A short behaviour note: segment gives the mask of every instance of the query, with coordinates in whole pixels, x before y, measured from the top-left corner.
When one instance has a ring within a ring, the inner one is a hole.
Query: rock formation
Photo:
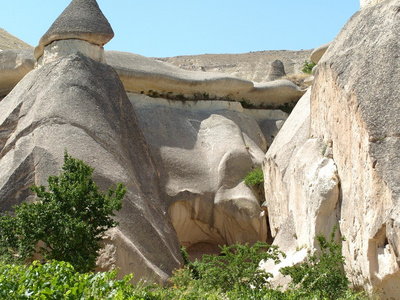
[[[50,28],[42,37],[39,42],[39,45],[35,48],[34,55],[40,64],[52,61],[61,56],[67,55],[71,53],[75,53],[80,52],[91,58],[99,61],[103,61],[104,53],[103,45],[112,39],[114,35],[113,31],[108,21],[103,14],[95,0],[73,0],[71,3],[55,21]]]
[[[19,50],[8,50],[0,52],[0,99],[8,94],[27,73],[31,71],[34,67],[35,61],[32,50],[26,49],[21,49]]]
[[[260,205],[260,201],[243,181],[247,173],[261,164],[266,148],[266,143],[260,128],[253,118],[245,115],[240,103],[219,101],[190,101],[169,103],[164,99],[156,99],[138,94],[128,94],[138,117],[140,125],[148,142],[151,154],[160,172],[160,179],[163,195],[168,207],[169,214],[176,230],[180,241],[191,254],[218,251],[218,245],[250,242],[267,239],[266,216]]]
[[[373,6],[380,3],[381,2],[385,1],[383,0],[360,0],[360,8],[363,9]]]
[[[398,1],[388,0],[357,13],[352,17],[332,43],[320,60],[314,73],[315,77],[312,87],[309,118],[305,107],[302,114],[298,111],[305,102],[301,100],[271,146],[264,161],[266,180],[265,188],[272,235],[276,236],[274,243],[287,248],[288,243],[299,246],[303,243],[313,247],[315,234],[324,233],[335,223],[339,224],[341,235],[347,239],[343,244],[343,253],[346,259],[345,270],[354,287],[382,290],[381,299],[397,299],[400,293],[398,284],[400,279],[399,259],[399,212],[398,208],[399,194],[399,134],[398,117],[400,110],[398,98],[399,66],[398,62],[400,22],[398,14],[400,6]]]
[[[58,174],[61,165],[64,148],[73,156],[82,159],[95,169],[95,179],[104,190],[113,182],[123,182],[128,190],[122,209],[116,217],[121,225],[109,233],[105,241],[106,246],[99,260],[100,268],[107,269],[118,266],[122,275],[133,272],[137,281],[142,277],[161,282],[165,282],[175,268],[180,266],[181,261],[178,238],[167,214],[167,207],[160,197],[158,174],[153,162],[133,109],[118,76],[112,68],[80,53],[67,55],[48,63],[26,75],[18,85],[0,104],[0,188],[1,210],[10,210],[13,205],[32,198],[28,187],[34,183],[43,185],[49,175]],[[85,12],[85,5],[100,11],[95,1],[82,1],[74,0],[67,10],[73,8],[78,8]],[[86,35],[96,40],[102,40],[102,35],[96,37],[97,32],[88,31]],[[90,10],[90,18],[101,15]],[[68,26],[68,18],[63,18],[63,24]],[[69,10],[67,16],[74,16],[74,11]],[[79,32],[78,38],[86,33]],[[78,18],[86,18],[85,13]],[[74,32],[68,38],[74,38]],[[101,17],[99,22],[105,21]]]
[[[361,11],[355,14],[332,42],[307,53],[316,64],[313,85],[306,93],[288,80],[279,79],[269,82],[254,82],[269,69],[267,60],[240,69],[232,63],[232,57],[213,65],[208,54],[189,63],[189,57],[163,59],[182,67],[134,54],[103,50],[103,46],[114,35],[111,28],[95,1],[74,0],[43,37],[35,51],[38,68],[34,69],[31,50],[10,50],[0,52],[0,98],[7,95],[0,103],[0,188],[1,210],[10,210],[13,205],[32,198],[28,188],[32,183],[43,184],[48,176],[59,171],[65,147],[74,156],[82,159],[96,169],[95,178],[104,189],[112,182],[124,182],[128,188],[123,210],[116,216],[121,226],[108,232],[104,240],[105,247],[99,259],[99,270],[121,267],[121,274],[134,272],[136,280],[143,276],[163,282],[180,263],[179,243],[185,245],[191,254],[216,253],[218,244],[267,240],[269,232],[280,249],[288,256],[279,266],[263,265],[277,275],[273,284],[284,284],[278,273],[278,268],[302,261],[307,255],[307,249],[316,247],[316,234],[330,234],[334,225],[340,225],[338,235],[344,236],[343,253],[346,259],[345,269],[354,287],[382,290],[382,299],[398,299],[400,276],[399,141],[398,116],[400,112],[398,97],[400,38],[399,0],[361,1]],[[245,174],[262,163],[265,176],[265,204],[243,182]],[[297,103],[287,120],[287,114],[277,109]],[[282,58],[286,70],[295,68]],[[250,74],[248,69],[264,70]]]
[[[398,296],[400,292],[398,284],[400,277],[399,263],[400,259],[399,228],[399,213],[398,209],[400,176],[399,172],[400,160],[398,155],[399,145],[399,131],[398,116],[400,112],[398,83],[400,79],[398,59],[400,19],[398,13],[400,9],[399,1],[391,0],[361,11],[351,18],[336,38],[319,63],[313,87],[313,93],[311,101],[311,135],[332,143],[333,157],[338,168],[338,174],[341,180],[341,203],[340,228],[343,235],[347,238],[343,250],[346,257],[346,269],[354,285],[366,285],[383,288],[388,298]]]
[[[265,81],[272,81],[280,78],[285,76],[286,74],[283,62],[280,60],[274,60],[274,61],[270,63],[270,67],[266,78]]]
[[[318,63],[328,48],[330,44],[331,43],[326,43],[314,49],[312,53],[311,52],[310,60],[316,64],[318,64]]]

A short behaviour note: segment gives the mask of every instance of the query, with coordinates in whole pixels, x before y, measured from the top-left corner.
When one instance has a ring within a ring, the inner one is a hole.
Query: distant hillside
[[[296,74],[300,73],[305,60],[309,60],[312,50],[301,50],[297,51],[283,50],[272,50],[270,51],[262,51],[239,54],[216,54],[194,55],[160,58],[154,58],[154,59],[166,62],[174,65],[186,70],[210,72],[215,72],[226,73],[237,77],[255,82],[261,82],[265,80],[269,70],[271,62],[278,59],[282,61],[287,75]],[[25,42],[12,35],[0,27],[0,50],[23,49],[32,49],[33,47]]]
[[[29,49],[33,48],[32,46],[12,35],[6,31],[4,29],[0,28],[0,49],[2,50],[21,49]]]
[[[256,82],[262,82],[268,73],[270,61],[271,62],[279,58],[284,64],[287,75],[300,73],[305,60],[309,60],[312,50],[303,50],[297,51],[281,50],[277,51],[264,51],[239,54],[211,54],[199,55],[181,56],[156,59],[167,62],[187,70],[211,72],[220,72],[229,74],[248,80]]]

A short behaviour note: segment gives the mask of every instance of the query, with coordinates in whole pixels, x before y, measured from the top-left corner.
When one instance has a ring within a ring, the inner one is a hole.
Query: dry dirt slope
[[[23,41],[12,35],[6,31],[4,29],[0,28],[0,49],[2,50],[21,49],[30,49],[33,47]]]
[[[229,74],[248,80],[256,82],[262,82],[268,73],[270,61],[271,62],[279,58],[284,64],[287,75],[300,73],[305,60],[309,60],[312,50],[301,50],[297,51],[281,50],[273,51],[263,51],[238,54],[211,54],[187,56],[182,56],[163,58],[156,58],[158,59],[188,70],[212,72],[220,72]]]

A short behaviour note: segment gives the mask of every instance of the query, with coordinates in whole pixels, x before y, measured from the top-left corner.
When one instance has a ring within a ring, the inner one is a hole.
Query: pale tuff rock
[[[266,204],[268,211],[271,233],[276,238],[275,242],[286,252],[295,252],[296,248],[306,245],[313,248],[316,244],[315,237],[320,233],[328,235],[337,221],[337,205],[339,198],[338,180],[336,167],[332,159],[325,157],[328,146],[316,139],[309,139],[310,105],[310,90],[299,102],[275,139],[265,157],[263,164],[265,181]],[[280,239],[279,235],[286,235],[286,233],[295,237],[288,245],[283,245],[282,242],[289,242],[288,238]],[[293,221],[293,226],[283,226],[291,217]],[[287,233],[288,227],[292,232]]]
[[[400,113],[399,90],[400,73],[398,54],[400,50],[399,42],[400,20],[399,16],[400,6],[399,0],[388,0],[356,13],[345,26],[331,45],[319,63],[314,82],[311,100],[311,133],[313,137],[333,142],[332,151],[341,183],[340,231],[347,238],[343,245],[343,253],[346,258],[345,268],[352,283],[356,286],[383,289],[382,299],[397,299],[400,293],[398,284],[400,276],[399,263],[400,259],[399,222],[398,204],[400,193],[400,160],[398,155],[400,146],[398,117]]]
[[[224,97],[228,96],[234,99],[239,95],[247,92],[253,88],[252,82],[240,79],[224,74],[187,71],[166,63],[135,54],[113,51],[106,52],[106,62],[114,68],[120,76],[125,88],[129,92],[147,94],[150,90],[155,92],[167,94],[170,92],[174,95],[181,94],[193,98],[194,94],[201,94],[206,93],[213,97]]]
[[[256,107],[272,108],[276,108],[287,105],[292,106],[304,95],[306,91],[301,89],[296,85],[290,81],[285,79],[281,79],[270,82],[260,83],[255,83],[253,89],[249,93],[245,95],[245,99]]]
[[[385,0],[360,0],[360,8],[363,9],[376,5],[384,1]]]
[[[32,50],[10,50],[6,51],[2,51],[0,54],[0,97],[5,96],[9,93],[26,74],[32,70],[34,66],[35,60],[33,56]]]
[[[74,0],[44,36],[35,51],[41,68],[31,71],[0,103],[0,187],[1,211],[12,210],[13,205],[32,198],[28,187],[34,183],[39,185],[45,183],[47,176],[57,174],[65,148],[72,156],[82,159],[96,170],[95,179],[102,189],[106,189],[114,182],[123,182],[128,190],[121,210],[115,215],[120,227],[109,232],[105,242],[106,246],[99,259],[100,269],[120,268],[120,276],[135,273],[135,281],[143,277],[165,284],[174,269],[182,265],[177,235],[167,214],[167,207],[160,197],[158,176],[136,117],[122,84],[114,70],[98,61],[103,61],[103,46],[112,36],[112,30],[95,1]]]
[[[267,239],[266,217],[260,205],[260,201],[243,181],[246,174],[261,163],[266,149],[266,143],[258,124],[251,118],[242,113],[242,108],[239,103],[230,103],[219,101],[187,101],[178,103],[162,99],[149,99],[146,95],[128,94],[134,107],[155,163],[159,169],[163,198],[167,200],[168,211],[181,243],[193,254],[199,251],[216,251],[218,244],[232,244],[238,241],[244,243]]]
[[[63,56],[66,56],[72,54],[80,53],[92,59],[100,62],[104,62],[104,49],[98,46],[82,40],[72,39],[67,40],[63,40],[55,41],[51,43],[44,48],[44,52],[42,56],[38,59],[38,65],[41,66],[50,62],[54,61]]]
[[[161,95],[172,95],[170,96],[182,95],[190,99],[196,98],[203,99],[205,94],[210,99],[221,98],[227,100],[231,100],[242,101],[244,98],[248,103],[258,107],[276,108],[282,105],[293,105],[305,92],[288,80],[277,80],[260,84],[245,80],[221,73],[201,72],[188,71],[163,62],[158,61],[135,54],[112,51],[106,52],[106,62],[116,70],[120,77],[126,90],[133,93],[144,93],[155,92]]]
[[[175,268],[180,266],[179,242],[168,216],[165,204],[160,198],[158,176],[132,107],[115,71],[107,65],[96,62],[81,55],[70,55],[30,72],[9,95],[0,102],[0,187],[1,211],[11,210],[12,205],[28,200],[31,194],[28,187],[34,183],[44,185],[48,176],[59,173],[65,148],[74,157],[82,159],[95,169],[95,180],[103,190],[108,188],[112,182],[122,182],[127,186],[128,192],[124,199],[123,207],[116,218],[120,225],[115,240],[116,245],[127,245],[116,252],[116,261],[125,261],[125,265],[117,265],[122,271],[121,275],[130,273],[151,274],[150,278],[164,283]],[[120,235],[124,239],[119,241]]]
[[[331,43],[326,43],[314,49],[312,53],[311,52],[310,60],[316,64],[318,64],[318,63],[328,48]]]
[[[96,1],[97,0],[73,0],[70,4],[56,20],[45,34],[44,34],[34,52],[35,58],[38,60],[43,55],[45,47],[55,41],[75,39],[82,40],[97,46],[102,47],[113,38],[114,34],[110,24],[101,11]]]
[[[97,61],[105,62],[116,70],[127,92],[158,95],[168,98],[212,100],[219,99],[227,101],[244,101],[255,107],[276,108],[283,106],[292,106],[306,92],[287,80],[277,80],[260,84],[255,83],[228,75],[220,73],[198,72],[184,70],[169,64],[135,54],[112,51],[104,52],[103,48],[85,41],[77,39],[69,39],[55,41],[46,46],[42,55],[38,60],[38,66],[54,61],[63,56],[80,53]],[[0,78],[0,89],[3,83]],[[8,92],[13,86],[7,87]],[[13,80],[15,84],[19,81]],[[11,61],[6,63],[10,65]]]
[[[336,165],[330,156],[329,145],[317,139],[309,139],[310,131],[310,89],[299,101],[272,144],[265,157],[263,164],[266,200],[265,205],[267,209],[271,234],[275,238],[273,244],[278,246],[287,255],[278,266],[268,262],[261,264],[261,268],[273,274],[271,282],[274,286],[287,286],[290,280],[279,273],[280,268],[302,262],[307,256],[307,249],[314,249],[317,245],[316,238],[317,234],[329,235],[334,225],[338,224],[339,184]]]
[[[280,60],[274,60],[274,61],[270,63],[270,67],[266,78],[265,81],[272,81],[280,78],[285,76],[286,74],[283,62]]]

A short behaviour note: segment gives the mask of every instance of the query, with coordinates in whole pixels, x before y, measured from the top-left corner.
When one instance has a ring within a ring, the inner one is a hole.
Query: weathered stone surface
[[[324,156],[327,148],[319,141],[315,139],[309,139],[310,109],[310,91],[302,97],[278,134],[267,153],[263,165],[265,183],[266,203],[270,225],[271,235],[287,234],[280,229],[292,213],[294,222],[294,230],[291,234],[296,236],[295,243],[291,243],[292,247],[282,247],[287,251],[293,251],[298,247],[305,245],[314,247],[315,237],[319,232],[329,234],[333,226],[337,221],[335,210],[338,199],[338,179],[336,175],[336,168],[332,160]],[[308,189],[303,187],[313,187]]]
[[[284,79],[263,83],[255,83],[253,89],[242,97],[257,107],[276,108],[280,106],[287,105],[293,105],[297,101],[304,95],[306,91],[301,89],[289,80]]]
[[[346,270],[351,281],[357,286],[384,288],[383,299],[396,299],[400,293],[399,246],[399,213],[398,209],[400,192],[400,155],[400,131],[398,119],[400,112],[399,92],[400,70],[399,59],[400,5],[399,1],[389,0],[355,14],[340,32],[319,63],[314,82],[311,103],[311,133],[313,137],[333,142],[333,158],[338,168],[338,172],[341,182],[341,199],[340,228],[342,233],[346,238],[343,249],[346,260]]]
[[[275,238],[273,243],[287,254],[287,258],[276,266],[268,262],[261,267],[276,274],[272,281],[275,285],[284,285],[288,283],[288,279],[283,277],[277,272],[279,268],[299,262],[306,257],[307,251],[298,249],[316,248],[316,235],[323,234],[328,237],[333,227],[338,222],[339,182],[336,166],[330,156],[329,146],[323,144],[321,140],[315,139],[309,139],[310,111],[310,101],[311,89],[300,100],[278,134],[267,153],[263,165],[265,183],[266,203],[271,233]]]
[[[46,46],[45,46],[43,55],[39,58],[38,63],[39,66],[49,63],[63,56],[66,56],[72,54],[80,53],[92,59],[100,62],[104,62],[104,48],[82,40],[74,39],[69,39],[65,40],[61,40],[55,41]]]
[[[110,239],[118,250],[105,252],[100,261],[117,261],[116,265],[121,268],[121,275],[133,272],[137,281],[142,276],[146,276],[150,279],[163,282],[180,263],[179,245],[176,234],[168,217],[166,205],[160,198],[158,176],[132,107],[115,71],[108,66],[94,61],[81,55],[70,55],[30,72],[9,95],[0,102],[0,188],[1,210],[10,210],[13,204],[19,203],[32,197],[28,187],[33,183],[44,184],[49,175],[58,174],[65,149],[73,156],[82,159],[95,169],[95,180],[103,189],[107,189],[112,182],[123,182],[127,187],[128,191],[121,210],[116,217],[120,224],[117,231],[110,233]],[[121,266],[118,262],[125,262]]]
[[[166,94],[171,93],[175,95],[181,94],[191,98],[196,94],[202,95],[206,93],[213,97],[228,97],[235,98],[240,94],[250,91],[254,87],[252,82],[236,78],[225,74],[198,72],[189,71],[181,69],[170,64],[158,61],[142,56],[136,54],[113,51],[106,51],[106,62],[114,68],[120,76],[125,88],[129,92],[138,93],[142,92],[146,94],[150,91],[154,91]]]
[[[380,3],[384,1],[385,0],[360,0],[360,8],[363,9],[373,6]]]
[[[260,205],[260,201],[243,182],[245,175],[255,167],[261,164],[266,146],[264,137],[256,122],[241,112],[242,108],[239,103],[218,101],[172,101],[150,98],[144,95],[128,94],[134,107],[154,160],[160,172],[160,179],[163,192],[163,198],[167,201],[168,211],[181,243],[186,246],[191,254],[204,251],[214,252],[218,244],[231,244],[237,242],[254,242],[267,239],[267,231],[265,215]]]
[[[289,114],[277,109],[276,110],[272,109],[271,110],[259,109],[243,109],[243,113],[253,118],[258,124],[260,128],[263,133],[266,140],[268,146],[270,146],[277,135],[279,131],[288,117]]]
[[[315,63],[315,64],[319,64],[318,63],[328,48],[330,44],[331,43],[326,43],[314,49],[312,53],[311,54],[311,58],[310,56],[311,61]]]
[[[41,37],[39,44],[35,49],[34,55],[36,59],[43,55],[44,47],[56,40],[73,39],[80,39],[101,47],[113,38],[114,33],[108,21],[103,14],[98,5],[96,0],[73,0],[70,4],[56,20],[45,34]]]
[[[0,97],[7,95],[14,87],[27,73],[31,71],[34,67],[35,60],[33,56],[33,50],[15,50],[1,51],[0,56]]]
[[[305,92],[288,80],[279,80],[259,84],[220,73],[196,72],[184,70],[169,64],[135,54],[112,51],[106,52],[106,62],[114,68],[120,76],[125,88],[128,92],[148,94],[150,92],[166,96],[174,96],[178,95],[193,99],[212,99],[219,98],[232,101],[232,100],[241,101],[244,99],[255,106],[278,107],[285,104],[292,104],[300,98]]]
[[[272,81],[280,78],[286,75],[286,74],[283,62],[280,60],[274,60],[274,61],[270,63],[270,67],[267,75],[265,81]]]

